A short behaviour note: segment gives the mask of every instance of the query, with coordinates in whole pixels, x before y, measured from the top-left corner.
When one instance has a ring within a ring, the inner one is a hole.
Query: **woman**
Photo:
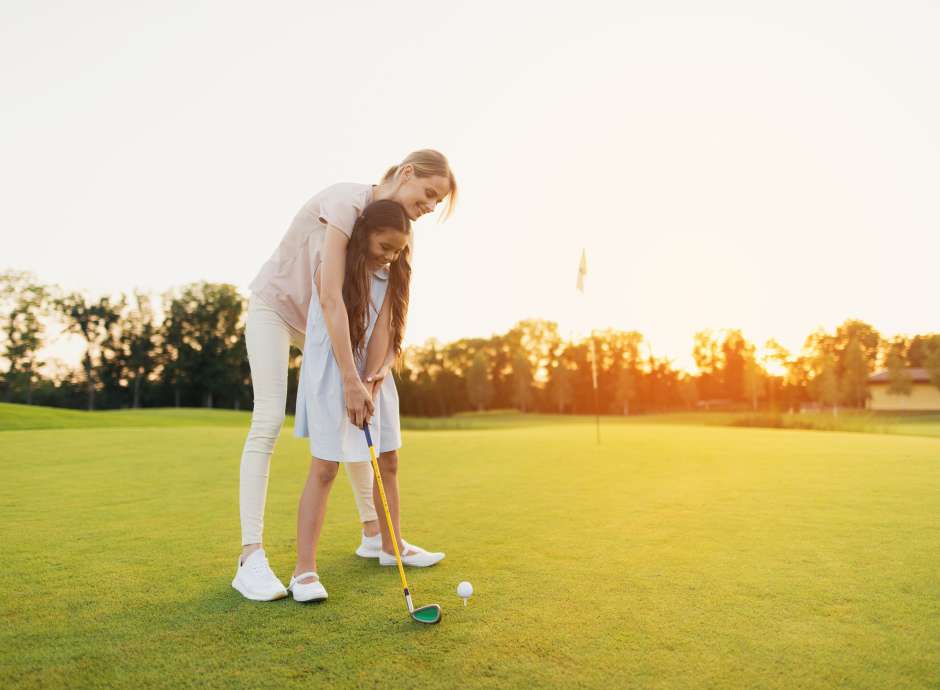
[[[240,511],[243,546],[232,586],[251,600],[273,600],[287,596],[286,588],[271,570],[262,546],[263,518],[271,455],[285,417],[289,349],[292,344],[302,350],[307,316],[313,289],[313,275],[322,261],[324,273],[337,276],[341,287],[347,245],[354,225],[362,210],[374,200],[388,199],[400,203],[411,221],[433,211],[446,197],[445,219],[452,213],[457,197],[457,183],[445,156],[429,148],[410,154],[398,165],[389,168],[379,185],[340,183],[321,191],[301,208],[275,252],[252,282],[246,329],[246,341],[252,381],[254,404],[250,429],[243,450],[240,468]],[[358,377],[350,338],[348,316],[341,294],[332,294],[323,306],[324,321],[342,377],[346,411],[352,423],[359,426],[374,413],[372,394],[388,375],[391,362],[388,357],[366,383]],[[366,558],[381,558],[381,538],[372,493],[372,473],[368,462],[346,465],[363,528],[361,543],[355,553]],[[387,324],[381,324],[373,339],[388,341]]]

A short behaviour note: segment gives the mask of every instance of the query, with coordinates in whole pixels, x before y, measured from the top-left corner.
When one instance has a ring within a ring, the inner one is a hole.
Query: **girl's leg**
[[[289,349],[292,336],[291,330],[276,312],[259,299],[252,297],[250,301],[245,334],[253,391],[253,408],[250,428],[244,445],[240,467],[240,492],[239,499],[242,534],[243,558],[262,545],[263,520],[271,456],[285,418]]]
[[[338,470],[339,463],[312,458],[307,480],[300,498],[297,521],[297,562],[293,575],[308,571],[317,571],[316,550],[325,516],[328,496]],[[300,582],[303,584],[316,581],[312,578],[306,578]]]
[[[379,523],[377,517],[376,504],[373,498],[373,474],[370,462],[354,462],[344,464],[351,485],[355,501],[363,527],[363,531],[366,536],[372,537],[379,533]]]

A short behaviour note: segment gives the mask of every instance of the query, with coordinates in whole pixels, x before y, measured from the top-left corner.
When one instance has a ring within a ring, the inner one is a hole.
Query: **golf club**
[[[376,454],[368,427],[368,422],[364,422],[363,427],[370,453],[371,461],[383,506],[390,536],[393,547],[400,576],[407,608],[412,619],[420,623],[429,624],[435,624],[440,622],[442,614],[441,607],[437,604],[429,604],[416,609],[413,604],[409,590],[398,546],[397,539],[391,517],[382,481]]]

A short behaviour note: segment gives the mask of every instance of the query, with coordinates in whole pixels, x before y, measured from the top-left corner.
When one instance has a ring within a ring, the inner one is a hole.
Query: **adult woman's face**
[[[399,186],[391,198],[401,204],[412,221],[416,220],[425,214],[433,211],[440,202],[449,192],[449,180],[443,176],[417,177],[411,165],[405,165],[401,171],[398,178]]]

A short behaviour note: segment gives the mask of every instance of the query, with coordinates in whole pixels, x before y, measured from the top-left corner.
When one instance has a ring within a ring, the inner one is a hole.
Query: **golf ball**
[[[458,596],[464,599],[468,598],[472,595],[473,591],[473,587],[468,581],[463,581],[458,584],[457,588],[457,592]]]

